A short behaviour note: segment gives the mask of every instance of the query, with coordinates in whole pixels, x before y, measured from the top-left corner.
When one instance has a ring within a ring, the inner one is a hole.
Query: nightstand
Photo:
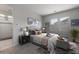
[[[26,44],[26,43],[30,42],[30,34],[29,36],[21,35],[19,37],[19,44],[22,45]]]

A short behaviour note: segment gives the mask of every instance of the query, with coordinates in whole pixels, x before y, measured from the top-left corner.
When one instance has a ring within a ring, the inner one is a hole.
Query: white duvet
[[[58,40],[57,36],[58,37],[60,36],[56,34],[52,36],[48,41],[48,47],[47,45],[48,49],[48,50],[50,53],[50,54],[54,53],[53,54],[55,53],[54,47],[56,44],[56,40]]]
[[[50,54],[54,54],[55,52],[54,48],[56,44],[56,41],[60,39],[56,38],[59,36],[57,35],[55,35],[51,37],[48,41],[48,47],[47,45],[48,49],[48,52],[49,50]],[[69,42],[70,46],[70,49],[74,50],[71,52],[76,53],[78,53],[78,49],[76,43],[68,41]],[[64,38],[65,41],[67,41],[67,40],[68,39]]]
[[[58,40],[57,36],[58,37],[60,36],[57,34],[51,34],[49,38],[48,36],[47,38],[46,33],[43,33],[39,35],[31,35],[31,36],[33,40],[33,42],[36,42],[37,43],[48,47],[48,51],[52,54],[55,53],[54,47],[56,44],[56,40]],[[71,42],[68,43],[71,45],[71,49],[73,49],[74,53],[78,53],[77,45],[75,43]],[[68,39],[63,38],[66,40]]]
[[[43,33],[39,35],[31,35],[32,39],[32,41],[37,43],[40,44],[41,44],[42,39],[45,37],[46,37],[46,33]]]

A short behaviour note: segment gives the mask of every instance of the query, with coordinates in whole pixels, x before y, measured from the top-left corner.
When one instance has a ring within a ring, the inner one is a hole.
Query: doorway
[[[8,19],[7,21],[6,19],[3,21],[0,20],[0,50],[3,50],[8,48],[12,46],[12,42],[13,30],[13,16],[8,17],[7,15]]]
[[[4,51],[2,50],[9,48],[13,46],[13,40],[12,42],[13,34],[13,22],[14,24],[13,20],[14,22],[14,17],[12,15],[12,9],[9,9],[11,8],[7,5],[2,5],[4,4],[0,5],[0,51]],[[3,6],[4,10],[2,8]]]

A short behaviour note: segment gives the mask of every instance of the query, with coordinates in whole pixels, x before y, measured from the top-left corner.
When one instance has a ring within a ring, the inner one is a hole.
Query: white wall
[[[8,20],[7,16],[11,16],[12,12],[11,14],[11,8],[7,5],[2,5],[1,3],[0,8],[0,14],[3,14],[5,16],[4,19],[1,19],[0,17],[0,40],[5,39],[11,38],[12,36],[12,28],[13,30],[12,25],[13,21]]]
[[[32,17],[36,18],[41,21],[41,16],[39,16],[39,15],[32,12],[32,11],[25,9],[27,10],[25,10],[21,8],[16,6],[11,6],[13,7],[13,11],[12,11],[14,18],[14,25],[13,29],[14,27],[13,32],[13,41],[14,43],[12,44],[17,45],[18,43],[18,37],[20,33],[20,30],[21,26],[26,26],[27,24],[27,17]],[[40,23],[40,25],[41,25],[41,24]]]
[[[10,23],[0,23],[0,39],[11,38],[12,36],[12,31],[13,27],[12,29],[12,24]]]
[[[49,22],[51,19],[56,18],[61,18],[67,16],[69,16],[71,20],[72,19],[79,19],[79,8],[77,8],[72,10],[61,12],[55,14],[51,14],[49,15],[43,16],[43,21],[45,22]]]
[[[43,16],[43,24],[42,22],[43,26],[46,26],[44,25],[46,22],[50,22],[51,19],[58,18],[59,19],[63,17],[68,17],[66,16],[70,17],[69,21],[72,19],[79,19],[79,8],[75,8],[77,9],[74,9],[66,11],[60,12],[55,14],[51,14],[49,15]],[[54,26],[50,26],[50,31],[57,32],[59,32],[64,31],[64,32],[69,30],[67,29],[71,27],[69,27],[70,25],[70,24],[66,26],[67,28],[63,29],[61,29],[61,31],[60,30],[58,27],[64,27],[65,25],[66,24],[58,25],[60,24],[56,25],[53,27]],[[78,28],[79,28],[79,27],[75,27]]]

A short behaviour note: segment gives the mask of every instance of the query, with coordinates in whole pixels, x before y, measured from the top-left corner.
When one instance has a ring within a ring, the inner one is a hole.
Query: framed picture
[[[30,25],[37,25],[41,22],[37,21],[39,20],[32,17],[28,17],[27,20],[27,24]]]
[[[28,25],[32,25],[34,22],[34,18],[32,17],[27,17],[27,23]]]

